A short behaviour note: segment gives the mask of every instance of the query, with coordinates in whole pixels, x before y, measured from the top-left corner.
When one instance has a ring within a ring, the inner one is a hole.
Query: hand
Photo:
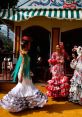
[[[33,77],[34,75],[32,71],[30,71],[30,76]]]
[[[20,51],[22,55],[28,54],[27,53],[28,51],[20,49],[22,50]]]

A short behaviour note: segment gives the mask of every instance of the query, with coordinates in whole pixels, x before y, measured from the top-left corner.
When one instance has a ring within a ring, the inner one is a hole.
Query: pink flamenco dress
[[[47,96],[55,98],[55,99],[63,97],[67,97],[69,93],[69,81],[68,77],[64,75],[64,56],[61,54],[56,53],[58,52],[53,52],[51,57],[48,61],[51,66],[50,69],[50,71],[52,75],[52,79],[47,81],[48,83],[47,88],[46,86],[47,90]]]

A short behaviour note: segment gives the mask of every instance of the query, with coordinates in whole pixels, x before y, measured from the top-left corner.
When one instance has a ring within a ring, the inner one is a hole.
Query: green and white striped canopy
[[[43,16],[51,18],[64,19],[72,19],[81,20],[82,18],[82,10],[80,9],[74,9],[76,10],[69,9],[71,10],[67,9],[23,9],[19,10],[15,9],[17,10],[13,9],[9,9],[11,10],[5,9],[3,10],[2,8],[0,11],[0,18],[14,21],[20,21],[24,20],[37,16]]]

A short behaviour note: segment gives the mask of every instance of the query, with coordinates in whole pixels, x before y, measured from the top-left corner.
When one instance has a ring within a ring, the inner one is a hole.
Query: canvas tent
[[[76,10],[68,9],[8,9],[10,10],[6,9],[1,9],[0,14],[0,18],[9,20],[14,21],[19,21],[26,20],[33,17],[39,16],[43,16],[51,18],[62,19],[74,19],[81,20],[82,18],[82,9],[74,9]]]

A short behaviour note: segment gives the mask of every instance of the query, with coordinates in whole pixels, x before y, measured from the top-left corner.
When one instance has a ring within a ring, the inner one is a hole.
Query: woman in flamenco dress
[[[48,61],[51,66],[50,67],[50,71],[52,75],[52,79],[47,81],[48,83],[47,88],[46,86],[47,90],[47,96],[55,98],[55,99],[63,97],[67,97],[69,93],[69,80],[67,76],[65,76],[64,71],[64,56],[61,51],[61,49],[59,45],[57,45],[56,48],[56,52],[53,52],[51,57]]]
[[[70,81],[71,83],[69,93],[69,101],[74,102],[72,103],[76,103],[82,105],[82,47],[80,46],[76,47],[74,47],[73,52],[74,50],[77,54],[77,57],[74,55],[73,59],[70,64],[71,68],[74,69],[74,73],[73,76]]]
[[[30,48],[30,38],[29,38],[26,36],[25,35],[22,39],[23,41],[21,43],[21,50],[20,55],[17,62],[14,70],[12,74],[13,80],[14,81],[16,81],[17,75],[18,77],[18,81],[17,85],[6,94],[0,101],[0,106],[1,106],[5,109],[6,109],[10,112],[18,112],[28,108],[43,107],[44,105],[45,103],[46,105],[47,100],[47,96],[40,91],[40,90],[36,88],[32,82],[32,80],[30,76],[30,58],[28,54],[28,52]]]

